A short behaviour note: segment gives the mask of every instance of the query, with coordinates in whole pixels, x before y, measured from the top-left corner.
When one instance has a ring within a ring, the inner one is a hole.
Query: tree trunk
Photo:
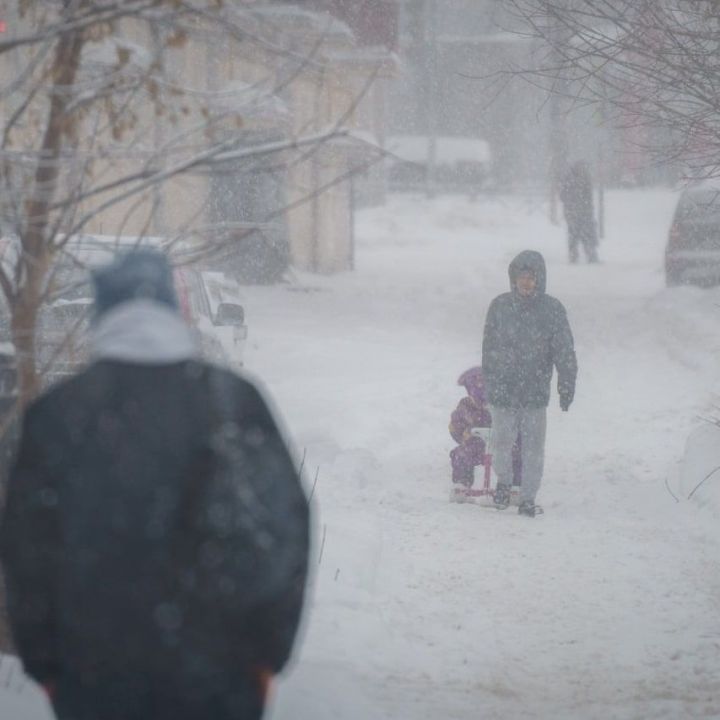
[[[50,221],[50,207],[60,178],[58,160],[67,141],[72,142],[75,119],[67,113],[67,104],[71,98],[68,91],[75,83],[84,41],[83,33],[75,31],[60,36],[55,52],[50,107],[42,145],[38,153],[39,159],[26,204],[26,226],[21,234],[22,262],[21,282],[11,305],[11,317],[12,335],[17,355],[18,375],[19,411],[23,411],[40,390],[40,380],[36,367],[36,323],[40,306],[44,299],[45,288],[52,251],[53,238],[48,236]],[[6,599],[4,583],[0,583],[0,648],[12,650],[11,630],[6,610]]]
[[[23,287],[12,310],[12,336],[16,351],[18,380],[18,391],[19,409],[23,411],[37,394],[40,388],[40,379],[38,375],[36,364],[36,326],[41,298],[36,281]],[[42,271],[43,279],[46,273]]]
[[[53,86],[57,89],[53,93],[46,127],[33,184],[35,190],[26,204],[28,222],[22,238],[24,281],[18,291],[12,310],[13,337],[18,355],[18,380],[21,411],[36,394],[39,388],[39,380],[36,368],[35,343],[36,320],[43,297],[52,249],[52,238],[47,237],[50,224],[49,209],[59,181],[59,166],[58,161],[65,143],[75,135],[73,123],[77,121],[67,114],[67,103],[71,99],[68,89],[74,85],[79,65],[84,39],[82,32],[73,32],[61,37],[56,48],[53,70]]]

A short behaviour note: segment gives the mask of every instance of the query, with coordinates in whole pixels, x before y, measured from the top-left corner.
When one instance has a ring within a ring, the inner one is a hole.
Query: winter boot
[[[540,506],[528,501],[525,501],[520,504],[518,508],[518,514],[521,515],[534,518],[537,515],[543,514],[544,510]]]
[[[493,499],[495,506],[499,509],[505,509],[510,505],[511,497],[511,489],[509,485],[498,483],[494,495]]]

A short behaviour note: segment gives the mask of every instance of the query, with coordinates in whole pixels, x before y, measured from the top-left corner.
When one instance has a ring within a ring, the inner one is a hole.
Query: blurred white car
[[[221,272],[199,271],[184,268],[175,270],[175,283],[183,312],[187,320],[198,330],[205,355],[214,362],[238,367],[243,365],[244,348],[248,332],[238,284]]]
[[[162,248],[162,238],[146,238],[141,242],[136,238],[85,236],[68,243],[56,261],[47,289],[48,299],[39,312],[37,331],[37,366],[46,384],[71,374],[87,361],[87,332],[93,303],[90,270],[112,261],[117,254],[139,246]],[[235,367],[242,366],[245,342],[248,332],[238,283],[221,272],[207,272],[188,266],[174,270],[175,287],[184,317],[196,330],[205,357],[216,363]],[[11,262],[14,245],[11,238],[1,238],[0,261]],[[0,318],[0,342],[11,342],[8,317]]]

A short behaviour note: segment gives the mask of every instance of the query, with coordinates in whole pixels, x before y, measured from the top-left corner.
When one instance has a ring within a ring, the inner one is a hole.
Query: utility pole
[[[427,72],[426,73],[426,105],[425,109],[427,120],[427,145],[426,194],[428,198],[434,197],[436,176],[438,133],[438,103],[439,99],[438,76],[438,40],[437,23],[438,19],[437,6],[437,0],[425,0],[425,43]]]
[[[551,66],[557,68],[557,75],[553,80],[553,84],[549,101],[550,105],[550,219],[553,224],[559,223],[558,212],[558,198],[560,181],[566,169],[568,160],[567,125],[567,102],[569,95],[569,83],[564,71],[562,54],[559,48],[568,40],[567,32],[558,18],[551,33]],[[563,8],[567,4],[562,2]]]
[[[425,24],[426,17],[425,6],[426,0],[405,0],[402,6],[407,31],[407,44],[405,52],[409,69],[409,78],[412,91],[406,121],[405,131],[412,135],[424,135],[425,127],[423,123],[424,113],[424,106],[427,100],[427,94],[425,64]]]
[[[605,188],[607,180],[607,171],[608,133],[606,125],[607,111],[605,96],[605,90],[603,87],[599,111],[597,154],[597,185],[598,189],[597,196],[598,205],[597,216],[598,238],[602,240],[605,236]]]

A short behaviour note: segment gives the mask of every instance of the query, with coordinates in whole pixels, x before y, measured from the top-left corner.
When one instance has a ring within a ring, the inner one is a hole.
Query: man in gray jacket
[[[512,448],[519,434],[522,453],[522,480],[519,513],[531,517],[543,511],[534,503],[543,475],[546,426],[546,409],[549,402],[553,367],[557,368],[561,410],[567,411],[574,397],[577,364],[572,334],[564,306],[556,299],[546,294],[546,269],[544,260],[540,252],[522,251],[509,265],[511,291],[495,298],[490,305],[485,322],[483,346],[483,370],[493,421],[492,442],[493,462],[498,481],[495,497],[496,506],[503,508],[508,507],[513,476],[512,463]]]

